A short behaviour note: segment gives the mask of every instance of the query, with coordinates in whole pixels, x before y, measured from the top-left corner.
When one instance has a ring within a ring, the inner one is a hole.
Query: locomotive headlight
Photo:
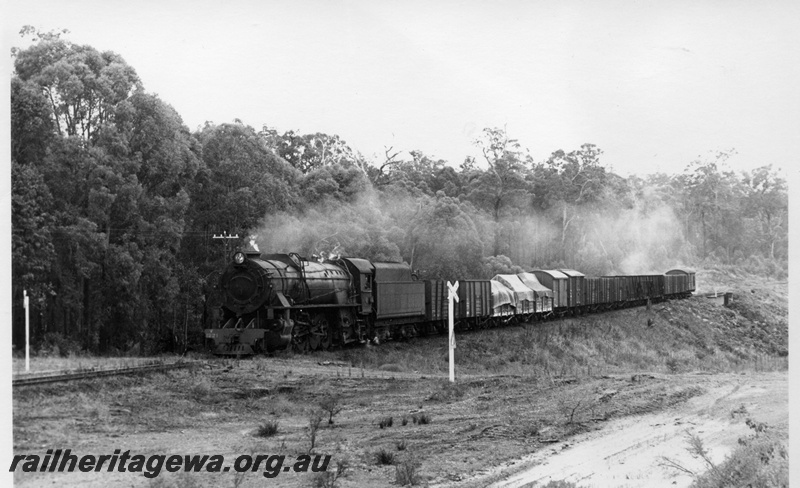
[[[244,253],[240,252],[236,252],[234,255],[234,262],[239,265],[243,264],[245,260],[245,256]]]

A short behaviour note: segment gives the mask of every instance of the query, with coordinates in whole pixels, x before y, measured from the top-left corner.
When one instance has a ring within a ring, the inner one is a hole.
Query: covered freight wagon
[[[567,276],[561,272],[556,270],[534,270],[533,273],[542,285],[552,290],[553,294],[553,308],[555,309],[568,307],[567,282]]]
[[[551,312],[553,307],[553,291],[540,283],[534,274],[525,272],[523,273],[518,273],[517,275],[524,285],[533,290],[536,302],[535,305],[537,313],[544,313]]]
[[[531,289],[524,285],[517,275],[505,274],[500,274],[493,277],[492,280],[500,282],[513,292],[516,310],[516,314],[532,314],[536,312],[535,303],[535,294]]]
[[[513,291],[499,281],[491,280],[490,282],[492,297],[492,317],[511,316],[515,315],[515,303]]]
[[[602,279],[598,277],[586,277],[584,280],[584,305],[591,307],[595,307],[604,303],[604,292]]]
[[[575,270],[569,269],[560,269],[559,271],[563,273],[567,278],[567,297],[568,307],[573,308],[581,307],[584,303],[584,281],[585,275]]]
[[[664,286],[670,287],[670,290],[665,293],[669,294],[682,294],[694,292],[696,287],[694,271],[679,269],[673,269],[665,273],[667,281],[670,283]]]

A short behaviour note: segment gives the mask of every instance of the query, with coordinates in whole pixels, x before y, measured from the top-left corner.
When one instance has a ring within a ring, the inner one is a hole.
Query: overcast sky
[[[788,169],[797,158],[796,144],[800,130],[800,43],[796,25],[800,12],[796,2],[714,1],[669,2],[441,1],[246,1],[194,0],[94,1],[8,0],[3,33],[7,46],[24,46],[17,32],[26,23],[43,30],[69,28],[68,40],[119,53],[137,71],[146,89],[174,107],[192,131],[206,121],[231,122],[237,118],[258,129],[265,125],[278,129],[337,134],[370,159],[379,160],[388,145],[399,151],[417,149],[457,165],[469,154],[477,154],[473,141],[484,127],[504,127],[540,162],[556,149],[572,150],[589,141],[604,150],[603,163],[620,173],[681,172],[690,161],[719,150],[735,149],[738,154],[727,162],[732,169],[748,169],[770,163]]]

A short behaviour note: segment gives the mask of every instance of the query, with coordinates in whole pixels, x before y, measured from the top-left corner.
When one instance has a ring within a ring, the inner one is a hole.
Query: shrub
[[[187,388],[190,397],[195,401],[199,403],[215,403],[217,390],[210,380],[204,377],[200,377],[192,385]]]
[[[82,352],[82,348],[79,342],[60,333],[49,332],[44,334],[42,341],[38,346],[38,354],[47,357],[67,357],[71,355],[77,355]]]
[[[524,433],[529,436],[538,436],[542,428],[542,424],[538,421],[534,421],[526,425],[523,429]]]
[[[710,459],[709,454],[699,437],[689,434],[689,451],[693,456],[701,458],[706,463],[707,471],[702,474],[695,473],[669,458],[662,458],[662,465],[687,473],[695,477],[693,488],[713,488],[723,486],[747,486],[755,488],[789,487],[789,467],[788,452],[782,440],[770,434],[766,424],[754,422],[747,418],[747,425],[756,432],[753,436],[739,439],[739,446],[720,464],[714,464]]]
[[[379,465],[392,465],[395,461],[394,457],[394,453],[386,450],[382,448],[378,451],[375,454],[376,463]]]
[[[337,472],[330,471],[326,472],[316,473],[312,479],[312,486],[315,488],[335,488],[338,486],[337,482],[338,476]]]
[[[350,468],[350,460],[346,458],[342,458],[337,461],[337,470],[336,468],[337,477],[343,477]]]
[[[275,435],[278,431],[278,421],[269,421],[259,426],[255,434],[260,437],[270,437]]]
[[[413,486],[419,483],[420,479],[418,472],[420,466],[419,462],[412,460],[407,460],[395,466],[395,482],[400,486]]]
[[[718,466],[712,465],[710,470],[696,479],[693,485],[699,488],[722,486],[747,486],[755,488],[780,487],[789,487],[789,460],[788,451],[782,439],[771,432],[767,424],[754,421],[748,418],[745,423],[754,431],[753,435],[738,440],[739,446]]]
[[[389,416],[384,418],[379,421],[379,427],[382,429],[386,427],[391,427],[393,424],[393,417]]]
[[[739,415],[747,415],[748,412],[746,407],[743,403],[738,408],[731,411],[731,418],[735,418]]]
[[[317,433],[323,418],[321,412],[313,411],[309,413],[308,421],[309,419],[309,436],[310,446],[308,451],[309,455],[313,450],[316,443]]]
[[[328,422],[329,425],[334,423],[333,418],[334,416],[342,411],[344,407],[342,405],[339,397],[335,395],[326,395],[319,403],[320,408],[329,415]]]
[[[669,372],[672,373],[677,373],[680,369],[680,362],[675,358],[669,358],[665,363]]]
[[[415,424],[424,425],[430,423],[430,416],[424,413],[422,413],[418,415],[416,414],[412,416],[412,422]]]
[[[542,487],[544,488],[578,488],[578,486],[574,483],[561,480],[556,481],[551,481],[547,484]]]

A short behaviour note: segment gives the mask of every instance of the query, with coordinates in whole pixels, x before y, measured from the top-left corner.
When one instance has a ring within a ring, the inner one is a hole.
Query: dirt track
[[[497,488],[518,487],[555,480],[571,481],[587,487],[673,487],[690,486],[692,479],[690,475],[662,466],[664,456],[688,469],[701,473],[706,469],[701,460],[693,458],[687,450],[687,432],[700,436],[714,463],[719,463],[737,444],[737,440],[753,432],[745,424],[746,418],[765,423],[776,429],[784,430],[788,429],[788,375],[784,373],[753,373],[744,375],[725,374],[709,376],[701,381],[707,392],[684,403],[662,412],[618,419],[609,423],[600,430],[575,437],[529,456],[520,462],[530,467],[490,486]],[[743,405],[747,413],[731,413]],[[499,470],[491,474],[496,476],[503,473]]]

